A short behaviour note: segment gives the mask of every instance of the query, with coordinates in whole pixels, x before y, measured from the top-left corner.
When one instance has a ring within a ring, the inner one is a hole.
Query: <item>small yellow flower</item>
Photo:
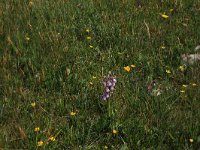
[[[185,93],[185,90],[180,90],[181,93]]]
[[[50,141],[55,141],[55,137],[52,136],[50,137],[49,138]]]
[[[45,143],[41,140],[37,142],[37,146],[39,147],[43,145]]]
[[[31,104],[32,107],[35,107],[36,105],[35,101],[34,103],[33,101]]]
[[[192,86],[195,87],[198,85],[196,83],[192,83]]]
[[[96,79],[96,76],[92,76],[93,79]]]
[[[37,126],[34,130],[35,132],[39,132],[40,130],[39,126],[38,128]]]
[[[167,48],[163,45],[159,48],[163,49]]]
[[[75,116],[76,114],[76,112],[70,112],[71,117],[72,116]]]
[[[91,31],[88,29],[86,29],[86,32],[89,33]]]
[[[185,84],[183,84],[183,85],[181,86],[185,88],[189,86]]]
[[[189,140],[190,143],[193,143],[194,141],[191,137]]]
[[[117,130],[113,129],[112,132],[113,134],[117,134],[119,132]]]
[[[168,69],[166,69],[166,73],[169,74],[171,74],[171,71]]]
[[[124,67],[124,71],[125,69],[127,72],[131,72],[130,71],[131,68],[129,66],[125,66],[127,67]]]
[[[107,149],[108,149],[108,146],[105,145],[104,148]]]
[[[88,46],[91,48],[93,48],[93,46],[91,45]]]
[[[89,82],[90,85],[93,85],[93,82]]]
[[[89,36],[88,35],[87,40],[91,40],[91,37]]]
[[[168,19],[169,17],[169,16],[165,14],[161,14],[161,17],[165,19]]]
[[[31,39],[28,37],[24,38],[28,41]]]
[[[179,66],[180,71],[184,72],[183,71],[185,70],[184,66]]]
[[[133,64],[132,63],[131,67],[134,68],[137,66]]]

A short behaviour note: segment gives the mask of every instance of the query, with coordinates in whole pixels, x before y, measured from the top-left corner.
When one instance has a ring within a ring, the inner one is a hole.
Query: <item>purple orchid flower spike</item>
[[[101,95],[101,99],[106,101],[108,99],[115,88],[116,82],[117,82],[116,77],[116,76],[110,74],[112,73],[109,73],[109,75],[105,77],[104,77],[103,81],[104,91],[102,97]]]

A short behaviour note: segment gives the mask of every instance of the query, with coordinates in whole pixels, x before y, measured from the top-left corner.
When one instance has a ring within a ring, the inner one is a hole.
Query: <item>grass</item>
[[[168,0],[164,1],[156,0],[149,2],[144,0],[138,1],[119,0],[113,1],[101,0],[86,0],[70,1],[60,0],[56,2],[52,0],[46,1],[35,0],[29,1],[2,0],[0,12],[1,20],[0,33],[1,37],[0,46],[1,50],[0,73],[0,149],[119,149],[123,150],[134,149],[197,149],[200,144],[200,88],[200,67],[198,63],[191,65],[183,65],[180,55],[184,53],[192,53],[195,47],[200,43],[200,0]],[[103,90],[103,78],[110,70],[117,78],[117,84],[114,92],[107,102],[100,100]],[[147,87],[151,84],[156,79],[156,86],[148,91]],[[123,67],[135,65],[128,73]],[[184,66],[183,71],[178,68]],[[163,18],[162,14],[169,16]]]

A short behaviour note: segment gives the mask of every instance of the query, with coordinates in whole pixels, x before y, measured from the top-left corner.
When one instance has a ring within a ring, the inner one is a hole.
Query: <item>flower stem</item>
[[[109,119],[111,116],[111,107],[110,100],[108,100],[108,115]]]

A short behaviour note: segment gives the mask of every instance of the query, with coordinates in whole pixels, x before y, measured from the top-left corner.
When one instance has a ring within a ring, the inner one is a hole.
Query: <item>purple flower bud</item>
[[[115,83],[113,83],[112,86],[115,87]]]
[[[107,84],[108,87],[112,86],[112,84],[108,79]]]
[[[103,96],[102,97],[103,100],[107,100],[107,97]]]
[[[113,86],[109,89],[113,91],[114,90],[114,86]]]
[[[109,98],[109,93],[105,93],[106,98]]]
[[[115,83],[118,81],[114,78],[113,81]]]
[[[110,92],[110,89],[107,87],[105,90],[107,93]]]

